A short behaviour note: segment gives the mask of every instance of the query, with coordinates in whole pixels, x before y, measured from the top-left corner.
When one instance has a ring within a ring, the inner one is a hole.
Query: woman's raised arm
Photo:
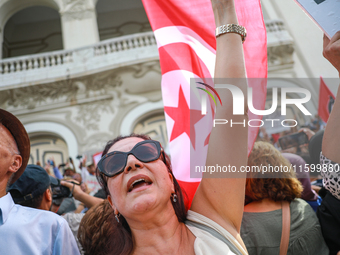
[[[241,35],[234,33],[221,34],[217,39],[215,78],[219,79],[217,83],[225,83],[219,78],[234,78],[232,84],[242,90],[245,100],[245,111],[244,115],[233,115],[233,100],[231,92],[227,89],[216,89],[222,100],[223,106],[219,105],[214,119],[224,119],[228,120],[228,124],[224,125],[216,125],[212,130],[210,138],[206,166],[232,166],[238,169],[247,164],[247,146],[248,130],[247,123],[248,119],[247,114],[247,85]],[[204,175],[196,193],[192,205],[191,210],[195,211],[213,220],[228,230],[236,237],[240,229],[244,205],[245,187],[245,174],[238,174],[236,179],[236,175],[222,175],[219,172],[217,175],[211,174]],[[233,0],[211,0],[215,18],[216,27],[228,24],[238,24],[238,21]],[[241,123],[245,122],[245,126],[238,124],[230,126],[230,121]]]
[[[328,121],[326,127],[323,138],[322,147],[322,151],[324,156],[332,160],[333,162],[340,163],[340,102],[340,89],[338,89],[336,99],[334,104]],[[337,69],[339,73],[340,78],[340,30],[330,40],[324,35],[324,51],[323,53],[325,58],[329,60],[330,63]]]

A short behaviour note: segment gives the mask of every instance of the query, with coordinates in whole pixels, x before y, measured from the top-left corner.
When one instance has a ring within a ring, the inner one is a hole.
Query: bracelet
[[[224,25],[217,27],[215,32],[216,38],[221,35],[227,33],[235,33],[240,35],[242,39],[242,42],[243,44],[246,38],[247,34],[245,27],[241,26],[242,25],[230,24],[226,24],[228,25]]]

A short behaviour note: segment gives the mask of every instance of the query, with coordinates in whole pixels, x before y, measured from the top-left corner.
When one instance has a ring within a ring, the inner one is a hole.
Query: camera
[[[57,183],[51,183],[52,195],[53,200],[61,199],[63,198],[72,197],[72,194],[69,188],[66,187],[61,185],[59,179],[57,179]]]
[[[279,138],[279,143],[282,150],[283,150],[294,147],[298,147],[301,145],[307,144],[309,143],[307,135],[303,132],[299,132],[297,133],[296,133]]]

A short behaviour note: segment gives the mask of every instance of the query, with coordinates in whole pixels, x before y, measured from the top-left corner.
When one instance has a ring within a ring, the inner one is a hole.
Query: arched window
[[[62,35],[60,15],[57,10],[48,7],[40,6],[32,6],[24,9],[14,14],[7,22],[4,28],[4,35],[2,49],[3,55],[2,53],[3,58],[6,58],[39,53],[63,49]]]
[[[166,126],[164,113],[159,113],[154,115],[153,115],[142,118],[135,126],[133,130],[134,133],[141,134],[146,134],[152,138],[152,139],[157,140],[161,143],[164,148],[166,148],[168,143],[167,134],[167,130]]]
[[[67,145],[63,139],[54,135],[39,133],[31,134],[30,133],[31,153],[29,163],[32,164],[41,164],[44,168],[47,164],[48,160],[53,159],[57,166],[67,162],[69,157],[69,154]],[[51,170],[53,174],[53,169],[51,169]]]
[[[96,5],[97,15],[97,20],[100,39],[101,41],[107,39],[120,36],[137,33],[147,32],[152,30],[150,25],[142,3],[140,0],[111,1],[103,0],[99,0]]]

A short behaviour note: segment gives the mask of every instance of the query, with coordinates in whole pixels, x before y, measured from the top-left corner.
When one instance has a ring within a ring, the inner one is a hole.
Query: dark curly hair
[[[114,219],[115,224],[111,225],[114,229],[110,240],[115,243],[113,252],[109,254],[130,254],[133,250],[133,241],[131,232],[130,228],[122,214],[119,218],[120,223],[116,223]],[[171,162],[169,156],[165,153],[161,154],[161,158],[167,168],[169,173],[172,175],[175,191],[178,198],[178,202],[173,202],[171,198],[169,198],[172,203],[174,210],[179,222],[184,222],[186,219],[186,209],[184,203],[184,196],[178,182],[174,176],[172,171]],[[132,134],[128,136],[119,136],[112,140],[108,141],[103,151],[102,156],[106,155],[111,147],[117,142],[127,138],[135,137],[140,138],[144,140],[152,140],[149,136],[142,134]],[[108,177],[107,177],[101,173],[97,167],[96,172],[97,179],[103,189],[109,196],[109,192],[107,184]],[[113,216],[113,208],[112,211]]]
[[[303,189],[301,184],[297,178],[289,162],[274,146],[267,142],[258,141],[260,142],[255,142],[253,149],[248,158],[248,166],[252,167],[253,166],[264,166],[283,166],[287,171],[281,171],[278,173],[273,174],[268,171],[248,172],[246,181],[245,202],[247,204],[253,201],[259,201],[266,198],[276,201],[281,201],[285,200],[290,202],[296,198],[299,198]]]

